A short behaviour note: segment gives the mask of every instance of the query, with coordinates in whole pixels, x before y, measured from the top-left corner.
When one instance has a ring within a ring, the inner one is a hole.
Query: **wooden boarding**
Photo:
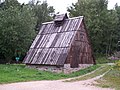
[[[71,64],[71,67],[74,68],[78,67],[80,63],[81,64],[94,64],[95,62],[92,51],[90,42],[88,36],[87,31],[84,24],[84,21],[82,16],[73,18],[68,18],[65,13],[63,16],[63,14],[55,17],[54,21],[49,22],[45,23],[43,23],[38,34],[32,44],[23,62],[27,64],[36,65],[51,65],[62,66],[65,64]],[[59,25],[56,25],[57,24]]]

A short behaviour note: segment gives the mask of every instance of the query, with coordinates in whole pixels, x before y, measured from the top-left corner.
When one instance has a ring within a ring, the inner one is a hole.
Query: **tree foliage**
[[[4,56],[7,61],[11,61],[12,57],[15,56],[16,53],[23,54],[28,50],[29,46],[30,45],[32,40],[35,35],[35,33],[34,28],[36,24],[36,17],[35,19],[34,14],[31,9],[31,8],[27,6],[23,6],[21,7],[20,3],[17,2],[17,0],[4,0],[6,1],[2,3],[2,5],[0,9],[0,54],[4,55]]]
[[[116,3],[115,7],[115,11],[116,9],[118,19],[117,28],[116,27],[117,31],[120,32],[120,6],[119,7]],[[119,41],[120,39],[120,33],[119,33],[118,33],[119,37]]]
[[[73,5],[68,8],[68,12],[70,12],[70,16],[79,16],[81,15],[85,17],[86,26],[87,26],[89,34],[93,47],[95,53],[98,53],[109,54],[116,49],[116,46],[118,38],[118,32],[120,32],[116,29],[117,27],[118,21],[118,17],[116,11],[117,10],[109,10],[107,9],[108,1],[106,0],[77,0],[79,1],[75,4],[71,4]]]
[[[54,10],[53,6],[48,6],[48,3],[45,1],[42,2],[42,4],[39,0],[35,1],[37,0],[32,0],[28,2],[30,3],[28,4],[32,7],[33,13],[34,11],[36,18],[37,16],[37,21],[36,30],[38,30],[40,26],[43,22],[46,22],[52,20],[52,18],[54,14]]]
[[[0,1],[0,58],[2,58],[4,57],[7,62],[11,62],[12,58],[16,56],[25,55],[25,54],[28,50],[36,34],[35,29],[39,30],[38,29],[40,26],[42,22],[48,21],[52,19],[52,15],[54,12],[54,8],[52,6],[48,6],[47,2],[40,3],[38,0],[36,3],[36,0],[32,0],[27,4],[21,4],[16,0],[4,0],[2,3],[1,0]]]

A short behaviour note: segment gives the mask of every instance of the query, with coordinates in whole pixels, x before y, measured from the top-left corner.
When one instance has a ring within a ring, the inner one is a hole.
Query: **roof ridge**
[[[79,17],[74,17],[66,19],[67,20],[74,19],[83,18],[83,16],[77,16]],[[53,21],[50,21],[48,22],[41,23],[44,25],[45,24],[51,24],[55,22]]]
[[[79,17],[74,17],[68,19],[73,19],[82,18],[85,16],[77,16]]]

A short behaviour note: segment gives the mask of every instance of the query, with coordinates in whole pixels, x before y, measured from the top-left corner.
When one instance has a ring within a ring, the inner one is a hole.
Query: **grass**
[[[96,85],[104,88],[115,88],[115,90],[120,90],[120,67],[115,66],[111,69],[113,70],[109,70],[111,71],[109,72],[100,79],[99,80],[95,80],[99,83]]]
[[[90,72],[96,70],[99,66],[100,68],[100,65],[96,65],[88,67],[89,68],[83,69],[81,70],[70,74],[66,74],[60,73],[60,74],[49,72],[43,71],[39,71],[35,69],[32,69],[28,68],[24,65],[4,65],[0,64],[0,84],[9,83],[19,82],[30,81],[46,80],[56,80],[61,79],[74,77],[78,76],[83,75]]]
[[[69,80],[66,81],[69,82],[77,81],[90,79],[95,77],[101,75],[109,70],[111,67],[110,65],[103,65],[103,66],[99,68],[95,71],[89,74],[82,76],[81,77]]]
[[[96,63],[99,64],[111,63],[115,63],[115,60],[110,60],[108,59],[104,56],[97,56],[96,59]]]

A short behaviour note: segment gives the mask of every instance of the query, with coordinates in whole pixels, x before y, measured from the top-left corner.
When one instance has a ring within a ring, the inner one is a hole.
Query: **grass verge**
[[[77,78],[69,80],[66,80],[66,82],[70,82],[77,81],[90,79],[103,74],[104,73],[108,71],[111,67],[110,65],[103,65],[103,66],[99,68],[95,71],[91,72],[91,73]]]
[[[90,72],[95,70],[100,67],[100,65],[96,65],[88,67],[89,68],[83,69],[81,70],[70,74],[66,74],[60,73],[60,74],[49,72],[43,71],[39,71],[35,69],[32,69],[28,68],[24,65],[1,65],[0,63],[0,84],[9,83],[20,82],[31,81],[46,80],[55,80],[67,78],[76,77],[82,75],[83,75]]]
[[[115,88],[115,90],[120,90],[120,67],[113,66],[115,67],[111,68],[113,69],[109,71],[111,72],[109,72],[101,78],[99,80],[95,80],[99,83],[95,85],[105,88]]]
[[[108,57],[102,56],[97,56],[96,59],[96,63],[99,64],[111,63],[115,63],[115,60],[110,60],[106,58]]]

